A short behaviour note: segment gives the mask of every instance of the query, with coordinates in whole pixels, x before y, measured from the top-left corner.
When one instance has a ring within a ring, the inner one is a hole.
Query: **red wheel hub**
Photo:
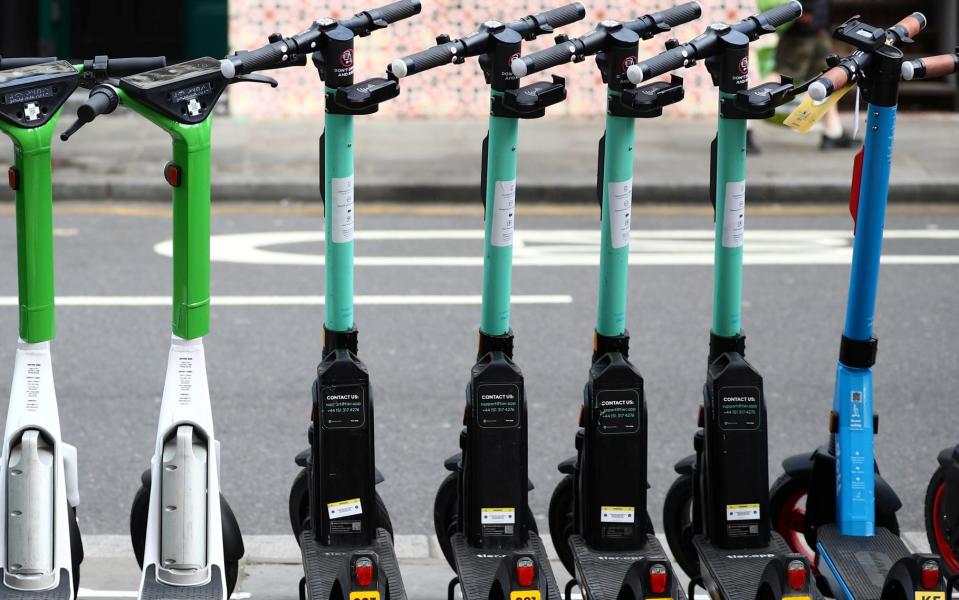
[[[807,496],[807,490],[803,489],[790,495],[777,516],[776,529],[793,551],[804,555],[809,561],[811,565],[815,565],[815,552],[807,545],[805,537],[805,519],[806,513],[804,503]]]
[[[943,529],[943,525],[940,519],[945,493],[945,484],[943,481],[936,491],[933,504],[933,515],[934,535],[938,548],[939,553],[951,573],[955,573],[959,572],[959,556],[956,549],[951,546]]]

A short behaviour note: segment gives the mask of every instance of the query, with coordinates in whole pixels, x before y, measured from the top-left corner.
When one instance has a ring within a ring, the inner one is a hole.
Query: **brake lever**
[[[268,84],[273,88],[278,87],[278,81],[268,76],[257,74],[246,74],[235,77],[229,81],[230,84],[243,82]]]

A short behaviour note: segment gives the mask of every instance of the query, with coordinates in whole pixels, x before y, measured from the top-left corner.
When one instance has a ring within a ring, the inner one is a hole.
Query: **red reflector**
[[[928,590],[932,590],[938,587],[940,580],[940,570],[937,562],[930,560],[925,562],[924,562],[921,568],[921,583],[922,587]]]
[[[10,189],[16,191],[19,187],[19,174],[15,167],[10,167],[8,171],[8,181]]]
[[[363,557],[356,560],[353,567],[355,581],[358,586],[363,587],[367,587],[371,585],[373,581],[374,569],[372,560],[368,558]]]
[[[649,570],[649,581],[650,591],[655,594],[661,594],[666,593],[669,580],[669,575],[665,566],[661,564],[653,564]]]
[[[523,557],[517,560],[516,565],[516,576],[518,584],[523,587],[529,587],[533,585],[535,577],[535,565],[531,558]]]
[[[179,187],[181,182],[181,168],[172,162],[168,162],[164,168],[164,177],[168,184],[173,187]]]
[[[800,591],[806,587],[806,583],[807,573],[805,564],[801,561],[795,560],[789,563],[787,567],[787,572],[788,584],[793,590]]]
[[[862,176],[864,156],[864,146],[856,155],[854,161],[854,166],[850,197],[850,202],[849,206],[851,215],[854,222],[854,232],[858,219],[858,213],[862,180]]]

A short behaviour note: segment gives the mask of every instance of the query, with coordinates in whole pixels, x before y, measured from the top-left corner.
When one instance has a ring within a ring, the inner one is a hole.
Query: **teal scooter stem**
[[[354,181],[354,115],[326,113],[323,139],[325,171],[326,175],[324,183],[325,227],[325,271],[326,329],[336,332],[345,332],[354,329],[354,271],[353,267],[354,255],[353,229],[354,223],[353,193]],[[336,94],[334,89],[326,88],[326,94]]]
[[[489,118],[485,209],[484,256],[481,332],[491,336],[503,336],[510,332],[510,301],[511,293],[513,240],[515,220],[515,208],[517,156],[519,121],[516,117],[493,116]],[[502,98],[502,92],[492,90],[492,98]]]

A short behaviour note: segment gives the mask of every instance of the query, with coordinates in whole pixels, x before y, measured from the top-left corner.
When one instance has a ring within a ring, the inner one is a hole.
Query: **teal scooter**
[[[559,37],[556,46],[513,60],[513,75],[521,77],[570,62],[581,62],[593,54],[607,88],[605,133],[600,142],[597,198],[601,208],[601,233],[598,314],[594,334],[592,366],[583,394],[580,427],[575,436],[577,455],[558,465],[564,476],[554,490],[549,507],[550,534],[560,559],[572,577],[564,592],[568,600],[577,585],[584,598],[630,600],[650,598],[685,599],[683,587],[655,534],[647,510],[647,447],[648,425],[643,376],[629,358],[629,334],[626,329],[627,299],[633,183],[635,120],[662,116],[663,108],[684,99],[683,81],[679,78],[637,86],[627,81],[627,68],[636,63],[639,43],[669,29],[700,17],[701,5],[691,2],[625,22],[605,20],[593,31],[574,39]]]
[[[393,61],[388,70],[400,79],[477,55],[490,89],[490,132],[483,145],[481,196],[485,209],[485,235],[482,310],[477,358],[467,390],[464,426],[459,439],[461,452],[444,463],[450,473],[440,485],[434,505],[434,525],[444,556],[457,573],[448,586],[448,598],[452,599],[458,586],[465,600],[510,599],[558,600],[560,596],[527,499],[531,484],[528,477],[527,442],[528,427],[523,375],[513,360],[513,334],[510,328],[510,303],[519,120],[543,117],[547,107],[563,101],[566,96],[565,82],[559,78],[522,87],[510,68],[513,60],[520,56],[522,43],[584,18],[585,8],[578,2],[508,23],[487,20],[477,31],[458,39],[440,35],[437,46]]]

